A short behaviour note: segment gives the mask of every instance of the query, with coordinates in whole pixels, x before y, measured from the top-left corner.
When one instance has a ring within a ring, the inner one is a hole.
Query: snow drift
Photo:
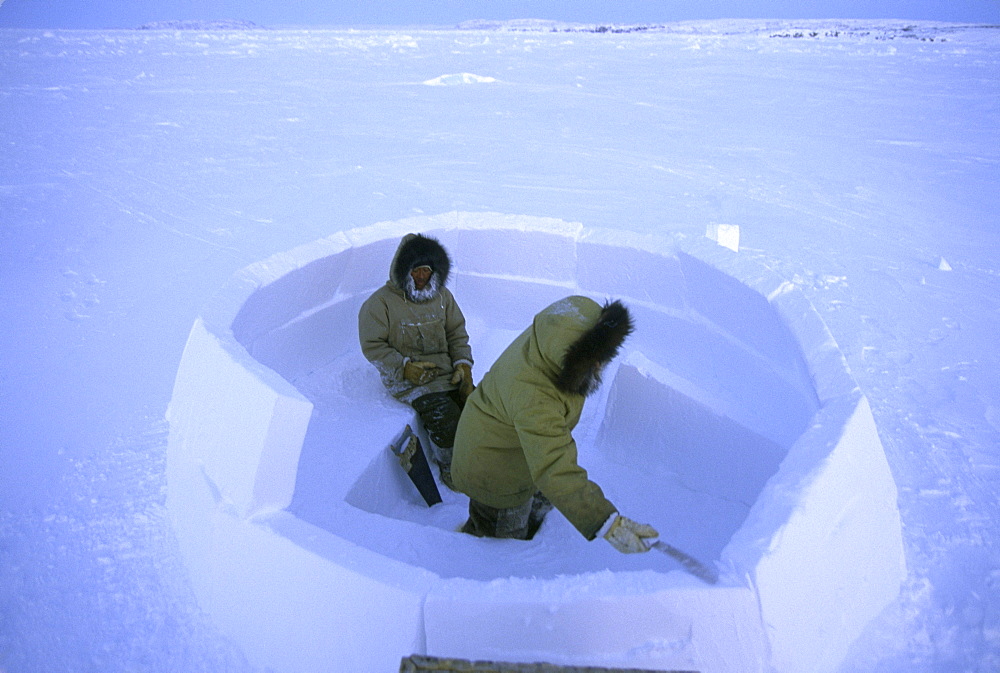
[[[392,670],[409,653],[520,661],[723,671],[833,671],[866,623],[897,596],[905,573],[896,491],[869,408],[828,330],[796,287],[708,240],[672,240],[592,229],[558,220],[486,213],[447,213],[346,231],[253,265],[236,274],[194,323],[179,369],[169,411],[168,504],[200,604],[257,664],[281,671]],[[412,230],[438,237],[455,260],[451,285],[468,319],[478,379],[514,336],[549,302],[570,294],[620,298],[634,311],[637,327],[596,398],[589,401],[577,433],[581,462],[625,515],[654,524],[668,541],[720,566],[724,577],[718,586],[703,585],[658,553],[624,557],[600,541],[588,543],[555,511],[531,542],[482,540],[456,533],[468,500],[447,491],[443,503],[428,510],[386,450],[414,413],[387,395],[357,346],[357,312],[363,299],[384,282],[398,239]]]

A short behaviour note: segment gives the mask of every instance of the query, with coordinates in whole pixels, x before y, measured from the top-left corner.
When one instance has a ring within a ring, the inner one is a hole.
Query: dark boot
[[[450,468],[455,435],[461,412],[453,391],[440,393],[430,393],[414,400],[412,406],[416,410],[431,441],[431,450],[434,460],[439,465],[441,481],[449,488],[455,491],[451,478]]]
[[[529,500],[520,506],[511,508],[494,508],[470,498],[469,509],[469,518],[460,531],[479,537],[487,537],[525,540],[530,539],[528,535],[528,524],[533,500]]]
[[[528,521],[528,534],[527,539],[532,539],[542,524],[546,515],[553,509],[553,506],[546,496],[537,490],[533,498]]]

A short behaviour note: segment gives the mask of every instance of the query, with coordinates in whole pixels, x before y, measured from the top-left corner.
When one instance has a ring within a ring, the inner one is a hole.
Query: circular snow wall
[[[798,289],[755,264],[705,240],[681,241],[592,229],[548,218],[453,212],[348,231],[252,265],[234,276],[195,323],[182,359],[169,411],[168,504],[200,604],[225,632],[240,642],[253,662],[282,671],[391,670],[410,653],[483,659],[718,671],[832,671],[866,623],[897,595],[904,571],[895,488],[867,405],[823,323]],[[625,301],[638,325],[577,428],[581,462],[625,515],[655,524],[665,540],[723,569],[721,584],[710,587],[685,574],[663,554],[620,555],[601,541],[587,542],[555,511],[532,542],[475,539],[454,531],[464,518],[467,499],[444,489],[445,503],[427,509],[386,448],[415,414],[389,396],[358,349],[357,312],[365,298],[383,283],[400,237],[418,231],[441,239],[453,258],[452,289],[466,314],[479,377],[541,308],[571,293]]]

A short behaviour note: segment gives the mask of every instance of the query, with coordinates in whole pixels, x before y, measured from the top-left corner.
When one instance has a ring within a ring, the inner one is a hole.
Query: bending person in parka
[[[451,471],[456,488],[470,497],[469,518],[461,530],[477,536],[530,539],[547,511],[554,505],[589,541],[601,535],[622,553],[645,552],[658,535],[655,529],[623,517],[577,462],[577,446],[571,434],[579,420],[586,397],[598,388],[603,367],[613,359],[633,327],[628,309],[617,300],[602,307],[588,297],[574,296],[559,300],[536,315],[531,326],[508,346],[469,398],[459,422]]]
[[[463,313],[446,284],[452,263],[444,247],[435,239],[418,234],[407,234],[401,241],[391,263],[389,281],[366,300],[359,311],[359,336],[363,354],[377,369],[384,385],[394,397],[410,405],[417,411],[433,445],[434,458],[440,467],[442,481],[451,488],[450,472],[455,433],[462,406],[474,388],[471,370],[473,360]]]

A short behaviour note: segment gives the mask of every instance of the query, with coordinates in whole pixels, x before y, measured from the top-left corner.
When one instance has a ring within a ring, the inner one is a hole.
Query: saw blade
[[[688,554],[662,541],[658,541],[650,546],[668,555],[680,563],[683,568],[688,572],[709,584],[716,584],[718,580],[718,573],[716,569],[704,564]]]

